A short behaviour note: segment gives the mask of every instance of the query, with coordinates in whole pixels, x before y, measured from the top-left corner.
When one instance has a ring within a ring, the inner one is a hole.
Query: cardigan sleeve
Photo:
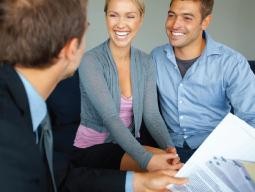
[[[120,145],[122,149],[126,152],[138,162],[141,167],[145,169],[148,163],[152,156],[152,154],[144,149],[144,148],[134,137],[131,133],[125,126],[119,116],[117,108],[116,110],[116,105],[108,88],[107,83],[104,76],[103,69],[104,71],[102,62],[108,62],[104,61],[98,60],[95,54],[91,54],[89,55],[85,55],[80,66],[79,71],[81,87],[85,92],[89,100],[90,101],[85,101],[81,98],[81,102],[90,102],[93,107],[97,112],[102,120],[104,125],[116,143]],[[81,97],[83,98],[83,93],[81,93]]]
[[[155,66],[152,60],[148,57],[148,58],[144,64],[146,72],[146,78],[144,92],[144,107],[143,116],[144,122],[149,132],[158,144],[162,149],[166,149],[167,147],[174,146],[166,125],[159,111],[158,104],[157,95],[156,80],[155,76],[156,76]]]

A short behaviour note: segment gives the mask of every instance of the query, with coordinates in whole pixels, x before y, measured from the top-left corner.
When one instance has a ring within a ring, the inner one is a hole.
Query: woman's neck
[[[131,47],[130,46],[128,47],[123,47],[121,48],[117,47],[110,42],[109,45],[112,55],[114,59],[114,60],[123,61],[129,60],[130,58]]]

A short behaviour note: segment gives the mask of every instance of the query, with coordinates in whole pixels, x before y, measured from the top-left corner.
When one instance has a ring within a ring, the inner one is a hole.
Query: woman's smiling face
[[[138,5],[131,0],[110,0],[106,11],[106,22],[109,35],[110,39],[110,43],[114,46],[118,48],[124,48],[129,47],[131,46],[131,42],[134,38],[139,30],[143,20],[143,14],[140,13]]]

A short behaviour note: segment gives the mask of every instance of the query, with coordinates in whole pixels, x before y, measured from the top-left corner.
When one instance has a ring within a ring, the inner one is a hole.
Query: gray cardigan
[[[108,41],[105,41],[104,43],[87,52],[83,58],[79,68],[81,97],[81,124],[87,127],[92,128],[100,132],[108,132],[109,134],[105,142],[113,142],[119,144],[122,148],[124,150],[136,160],[142,168],[146,168],[148,163],[152,156],[150,152],[145,151],[144,147],[134,138],[140,136],[139,132],[142,119],[142,117],[150,133],[162,149],[173,145],[165,124],[159,112],[157,100],[157,94],[155,76],[155,67],[148,55],[137,49],[131,47],[131,71],[132,93],[133,103],[134,125],[134,131],[135,137],[132,134],[129,129],[126,128],[119,116],[120,108],[120,99],[121,95],[119,86],[117,69],[110,50],[108,46]]]

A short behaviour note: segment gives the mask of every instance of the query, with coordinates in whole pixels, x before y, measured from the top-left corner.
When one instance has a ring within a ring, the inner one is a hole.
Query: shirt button
[[[184,102],[181,100],[178,102],[181,104]]]
[[[188,138],[188,136],[186,135],[184,135],[184,139]]]
[[[183,87],[183,84],[181,82],[180,87]]]
[[[180,116],[181,121],[184,117],[182,116]]]
[[[186,131],[186,129],[183,129],[183,131]]]

